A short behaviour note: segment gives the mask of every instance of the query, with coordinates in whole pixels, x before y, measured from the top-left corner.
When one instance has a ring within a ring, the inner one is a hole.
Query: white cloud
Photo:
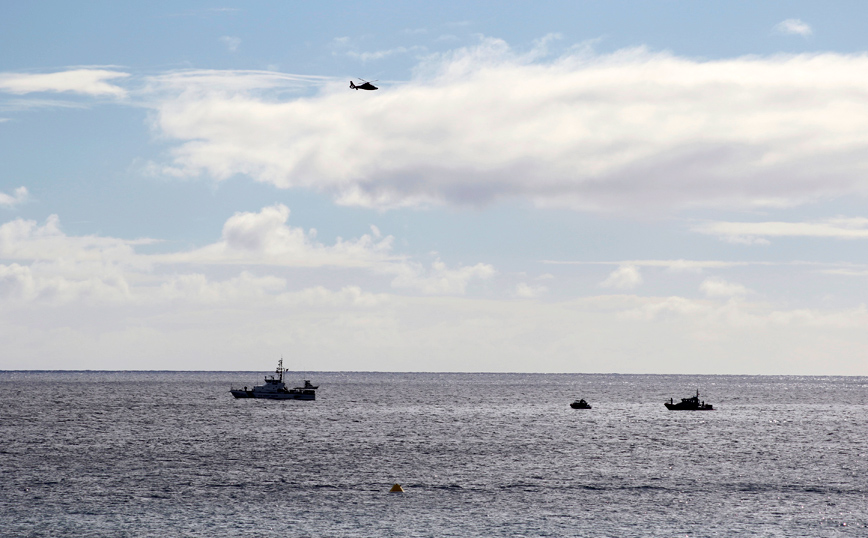
[[[718,333],[717,338],[732,330],[740,331],[746,329],[754,333],[757,338],[763,338],[762,331],[773,330],[785,327],[792,331],[793,338],[800,331],[825,328],[842,330],[868,328],[868,309],[863,305],[853,308],[838,310],[804,309],[781,310],[762,303],[751,303],[739,301],[716,302],[712,301],[697,301],[679,297],[626,297],[622,309],[618,311],[620,316],[652,322],[683,322],[689,320],[695,335],[701,335],[713,327],[712,331]],[[724,298],[732,295],[724,294]]]
[[[96,272],[82,276],[72,277],[53,275],[46,271],[16,264],[6,265],[0,264],[0,297],[6,304],[31,303],[64,304],[76,301],[87,303],[116,303],[127,302],[131,297],[129,284],[120,271],[105,272],[101,274]]]
[[[59,367],[52,359],[62,355],[65,369],[238,369],[240,357],[267,357],[289,352],[298,359],[297,368],[324,370],[446,371],[659,372],[865,375],[864,349],[868,342],[868,314],[864,306],[838,309],[783,309],[722,295],[699,301],[681,297],[641,297],[633,295],[607,295],[552,302],[458,297],[430,297],[368,292],[360,286],[329,287],[311,283],[294,290],[293,279],[274,274],[271,267],[247,268],[220,278],[206,272],[185,272],[177,265],[168,273],[126,271],[116,280],[94,273],[82,278],[48,273],[46,263],[0,265],[0,338],[5,346],[0,369]],[[435,277],[436,269],[420,276]]]
[[[237,212],[224,223],[221,241],[192,251],[162,255],[156,255],[150,258],[161,263],[271,265],[291,267],[366,267],[370,268],[403,259],[391,253],[393,238],[389,236],[382,238],[375,235],[366,234],[355,240],[337,239],[334,245],[328,246],[313,240],[316,234],[286,225],[290,212],[286,205],[279,204],[262,209],[258,212]]]
[[[584,261],[544,260],[542,263],[554,265],[611,265],[645,267],[658,267],[677,272],[683,271],[688,272],[700,272],[704,269],[711,268],[723,268],[750,265],[767,265],[767,262],[739,262],[712,260],[688,260],[684,259],[668,260],[639,260],[605,261]]]
[[[81,68],[51,73],[0,73],[0,91],[16,94],[24,94],[36,92],[68,92],[94,96],[125,97],[127,92],[122,88],[107,81],[126,78],[130,74],[117,71],[98,69]]]
[[[548,291],[547,287],[539,285],[530,285],[526,283],[518,283],[514,291],[514,296],[521,298],[528,298],[530,299],[539,297],[543,294]]]
[[[527,57],[533,59],[547,57],[550,53],[549,45],[564,38],[560,33],[550,33],[543,37],[534,41],[534,46]]]
[[[345,286],[336,292],[321,286],[313,286],[297,292],[285,293],[280,296],[278,301],[281,306],[286,306],[312,308],[373,308],[386,306],[392,301],[393,297],[386,294],[377,294],[363,291],[359,286]]]
[[[434,42],[454,42],[461,41],[459,37],[452,34],[442,34],[436,38]]]
[[[148,258],[137,255],[133,249],[138,245],[154,243],[151,239],[125,240],[92,236],[70,237],[62,232],[57,215],[51,215],[41,227],[35,221],[16,219],[0,226],[0,259],[16,262],[6,265],[0,264],[0,293],[9,304],[36,303],[66,304],[76,301],[88,303],[121,303],[135,300],[130,280],[138,281],[151,269]]]
[[[633,260],[609,261],[559,261],[545,260],[541,263],[556,265],[574,265],[578,266],[595,265],[644,268],[642,267],[660,268],[673,273],[687,272],[692,273],[701,273],[707,269],[721,269],[755,267],[805,267],[820,273],[854,276],[868,274],[868,269],[863,265],[846,262],[773,261],[732,261],[710,260],[688,260],[684,259],[672,260],[649,260],[635,259]],[[618,273],[617,269],[613,274]]]
[[[83,102],[71,100],[51,99],[32,97],[27,98],[5,99],[0,103],[0,110],[5,111],[25,111],[56,108],[61,109],[85,109],[89,106]]]
[[[260,300],[264,297],[277,294],[285,290],[287,284],[285,279],[272,276],[258,277],[247,271],[242,271],[239,276],[220,282],[216,282],[201,274],[174,275],[161,285],[158,298],[162,300],[179,300],[212,303],[219,303],[237,301],[242,298],[246,301],[252,300]]]
[[[231,106],[227,101],[249,93],[272,91],[279,93],[289,91],[297,91],[324,84],[332,79],[322,76],[300,75],[258,70],[218,70],[192,69],[168,72],[147,78],[142,94],[154,107],[164,106],[169,107],[166,119],[170,118],[182,110],[190,111],[188,107],[200,100],[205,100],[203,112],[207,115],[210,106],[220,104]],[[182,125],[174,126],[170,124],[169,128],[173,131]]]
[[[417,290],[425,294],[463,294],[473,279],[488,279],[497,272],[491,265],[480,263],[470,266],[450,268],[440,260],[433,262],[430,268],[392,253],[393,236],[383,237],[379,229],[373,226],[370,234],[364,234],[360,238],[347,240],[339,238],[330,247],[313,240],[316,234],[286,225],[290,212],[286,206],[278,204],[254,213],[240,211],[227,220],[224,226],[221,241],[189,252],[150,256],[150,260],[164,264],[263,265],[294,267],[362,268],[379,275],[392,276],[392,287]]]
[[[739,297],[749,294],[750,290],[744,286],[736,283],[732,283],[717,277],[711,277],[704,280],[700,285],[700,290],[710,297]]]
[[[221,240],[203,247],[185,251],[156,254],[141,254],[135,251],[136,246],[155,243],[152,239],[125,240],[98,236],[68,236],[62,231],[58,217],[52,214],[41,227],[34,221],[18,219],[0,225],[0,259],[21,263],[22,271],[8,269],[9,278],[16,276],[9,289],[36,290],[45,288],[72,289],[99,281],[112,288],[120,286],[132,301],[168,300],[181,296],[211,298],[230,297],[233,289],[244,296],[253,296],[252,291],[258,289],[273,293],[286,283],[268,276],[254,278],[244,271],[238,279],[216,283],[203,273],[163,275],[164,268],[207,267],[234,266],[286,269],[330,268],[337,270],[360,270],[369,277],[391,279],[393,288],[410,289],[431,295],[464,294],[470,281],[490,279],[496,272],[492,266],[482,263],[452,269],[438,259],[428,267],[392,252],[393,236],[383,236],[377,227],[371,226],[371,233],[355,239],[337,238],[331,246],[315,241],[315,232],[287,225],[290,212],[286,206],[277,204],[255,212],[237,212],[224,223]],[[46,294],[40,291],[16,294],[20,299],[35,299]],[[117,282],[135,281],[131,291]],[[159,284],[163,293],[155,295],[154,290]]]
[[[392,264],[379,269],[384,273],[396,275],[392,283],[394,288],[410,288],[418,290],[425,294],[433,295],[442,294],[464,294],[467,286],[472,279],[488,279],[495,275],[496,271],[491,265],[482,263],[471,266],[461,267],[457,269],[449,269],[442,261],[438,260],[432,264],[431,270],[426,270],[421,264],[411,263]]]
[[[622,311],[618,314],[625,319],[637,319],[649,322],[668,321],[706,314],[713,310],[713,306],[681,297],[674,296],[661,298],[656,297],[645,299],[635,298],[637,304],[631,308]]]
[[[227,36],[221,36],[220,40],[227,48],[231,52],[236,52],[239,48],[241,43],[241,39],[237,37]]]
[[[0,206],[13,207],[22,203],[28,199],[29,193],[26,187],[22,186],[15,189],[14,193],[11,195],[0,192]]]
[[[283,188],[307,188],[331,194],[339,203],[383,208],[432,204],[480,204],[518,196],[545,205],[604,211],[664,211],[689,207],[779,207],[805,203],[831,196],[868,194],[868,140],[868,56],[835,54],[756,57],[703,61],[637,49],[602,55],[578,51],[548,61],[513,53],[504,42],[487,38],[478,46],[431,57],[418,66],[414,80],[369,93],[347,92],[344,80],[325,85],[317,96],[285,100],[269,93],[279,91],[278,74],[236,72],[217,74],[194,92],[182,88],[159,96],[155,126],[165,137],[178,142],[163,173],[184,176],[206,174],[220,181],[239,174]]]
[[[635,266],[629,265],[624,265],[612,272],[600,285],[604,287],[608,287],[620,289],[632,289],[642,283],[642,277],[639,271]]]
[[[813,32],[811,26],[799,19],[787,19],[775,25],[775,31],[781,34],[790,35],[799,35],[805,37],[811,36]]]
[[[364,62],[375,61],[397,55],[421,54],[428,50],[426,47],[418,45],[410,46],[406,47],[402,46],[376,51],[368,51],[360,52],[357,50],[358,46],[348,37],[344,36],[333,39],[332,42],[333,55],[345,55],[349,57]],[[417,30],[415,31],[405,31],[402,33],[411,33],[416,34],[425,32],[425,30]]]
[[[346,51],[346,55],[350,57],[365,62],[380,60],[395,55],[403,55],[415,53],[424,53],[427,49],[422,46],[412,46],[410,47],[398,47],[391,49],[369,52]]]
[[[731,244],[754,245],[761,245],[766,246],[771,244],[771,242],[765,238],[754,236],[737,235],[731,234],[733,235],[724,235],[720,236],[720,239]]]
[[[864,277],[868,276],[868,269],[860,269],[862,270],[851,268],[840,268],[838,269],[830,269],[819,271],[822,273],[826,274],[847,276],[858,277]]]
[[[91,268],[95,266],[106,267],[122,266],[143,269],[148,265],[143,257],[135,255],[134,246],[155,243],[153,239],[126,240],[94,236],[86,236],[70,237],[62,232],[58,215],[51,215],[41,227],[33,220],[16,219],[0,226],[0,259],[34,262],[46,262],[56,266],[63,264],[73,265]],[[82,269],[86,272],[91,269]]]
[[[704,234],[716,236],[728,242],[750,244],[769,244],[765,237],[802,237],[848,239],[868,239],[868,218],[859,217],[855,218],[838,217],[812,222],[714,222],[705,223],[695,227],[694,231]]]

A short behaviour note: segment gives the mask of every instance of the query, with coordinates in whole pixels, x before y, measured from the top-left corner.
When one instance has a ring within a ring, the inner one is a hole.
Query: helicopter
[[[356,90],[362,89],[363,90],[375,90],[379,89],[370,82],[363,79],[360,79],[358,79],[362,81],[362,84],[355,85],[351,79],[349,87]]]

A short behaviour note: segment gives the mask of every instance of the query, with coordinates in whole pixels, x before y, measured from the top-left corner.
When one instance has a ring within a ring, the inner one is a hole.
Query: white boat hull
[[[270,399],[277,399],[284,400],[288,399],[295,400],[315,400],[315,392],[311,391],[297,392],[268,392],[260,391],[234,389],[230,391],[235,398],[247,398]]]
[[[274,376],[266,377],[264,385],[255,386],[249,391],[246,386],[242,389],[231,388],[230,392],[236,399],[241,398],[273,399],[284,400],[315,400],[316,390],[319,386],[312,385],[309,380],[304,380],[304,386],[295,387],[290,389],[285,386],[284,379],[284,373],[287,371],[282,367],[283,359],[281,358],[275,371],[277,377]]]

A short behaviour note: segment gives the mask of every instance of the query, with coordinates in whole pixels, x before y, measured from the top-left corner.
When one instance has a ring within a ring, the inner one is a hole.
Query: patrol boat
[[[665,402],[664,404],[668,410],[713,410],[713,406],[699,399],[699,390],[697,389],[695,396],[688,398],[682,398],[680,403],[674,403],[673,399],[670,399],[670,402]]]
[[[282,367],[283,361],[281,357],[275,372],[278,377],[272,376],[265,377],[265,385],[255,386],[248,390],[246,386],[241,389],[231,388],[230,392],[236,398],[290,399],[299,400],[315,400],[317,386],[311,384],[309,380],[304,380],[304,385],[300,387],[296,387],[288,389],[283,381],[284,374],[287,370]]]
[[[575,401],[570,404],[570,407],[574,409],[591,409],[592,407],[591,405],[587,403],[585,399],[581,399]]]

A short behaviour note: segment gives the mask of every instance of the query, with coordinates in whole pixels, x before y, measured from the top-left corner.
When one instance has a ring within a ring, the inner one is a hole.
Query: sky
[[[280,357],[294,371],[539,372],[709,374],[868,375],[868,40],[862,28],[868,9],[864,2],[619,0],[456,2],[155,1],[143,3],[2,2],[0,14],[0,370],[271,370]],[[352,91],[349,81],[374,80],[378,91]]]

